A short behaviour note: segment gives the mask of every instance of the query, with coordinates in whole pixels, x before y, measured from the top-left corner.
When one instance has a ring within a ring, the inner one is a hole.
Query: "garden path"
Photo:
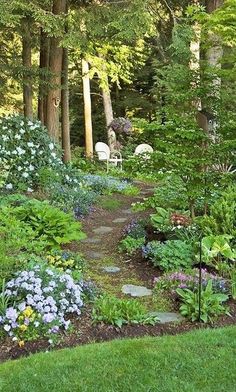
[[[156,273],[156,269],[142,259],[141,255],[137,253],[134,257],[130,257],[124,254],[118,252],[118,246],[120,239],[121,241],[123,228],[134,219],[147,216],[150,212],[134,212],[132,209],[132,204],[138,201],[142,201],[146,197],[152,195],[154,188],[148,184],[141,182],[134,183],[140,190],[139,196],[128,196],[116,194],[109,196],[109,198],[116,201],[115,208],[104,208],[105,202],[108,198],[106,195],[101,199],[103,208],[99,207],[94,210],[83,222],[83,230],[87,233],[87,238],[80,243],[78,251],[84,255],[88,266],[87,278],[91,278],[97,285],[100,288],[106,292],[121,297],[126,297],[130,296],[139,298],[151,311],[155,310],[152,299],[152,295],[153,279]]]
[[[104,196],[101,200],[101,204],[103,208],[98,208],[85,219],[83,223],[83,229],[88,237],[79,244],[79,250],[86,258],[88,269],[86,278],[90,278],[104,292],[115,295],[119,297],[135,297],[146,306],[150,313],[154,312],[162,324],[173,321],[176,322],[181,321],[182,317],[178,313],[172,312],[166,312],[165,305],[153,300],[152,291],[154,278],[157,274],[157,270],[141,257],[141,252],[130,257],[118,251],[118,246],[122,236],[124,228],[134,219],[147,217],[151,211],[137,212],[132,211],[132,204],[145,198],[153,194],[154,188],[149,184],[142,182],[134,182],[141,192],[136,196],[129,196],[114,194],[108,197]],[[116,202],[111,204],[111,199]],[[106,206],[110,208],[104,208]]]

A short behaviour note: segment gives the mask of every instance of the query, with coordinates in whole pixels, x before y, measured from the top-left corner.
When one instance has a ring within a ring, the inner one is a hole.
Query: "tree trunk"
[[[107,134],[108,144],[110,148],[110,150],[115,150],[116,148],[116,135],[115,133],[109,126],[113,119],[114,118],[110,91],[109,86],[109,82],[106,67],[106,61],[104,57],[101,53],[98,53],[99,58],[102,60],[101,69],[102,67],[102,72],[100,77],[102,84],[101,82],[101,86],[103,101],[104,111],[107,129]]]
[[[110,148],[111,152],[112,151],[116,150],[116,135],[115,133],[109,126],[111,123],[114,117],[113,118],[113,113],[111,97],[110,91],[108,86],[107,89],[103,88],[102,89],[103,102],[105,117],[106,121],[107,131],[108,144]],[[108,77],[107,79],[107,86],[108,84]]]
[[[213,72],[216,71],[221,68],[221,61],[223,54],[223,50],[222,46],[221,41],[218,35],[217,35],[213,33],[209,34],[209,48],[206,55],[207,59],[208,65],[212,68]],[[212,91],[211,96],[216,97],[214,98],[219,98],[221,86],[221,78],[216,75],[218,74],[216,74],[213,80],[212,85]],[[223,4],[223,0],[207,0],[206,8],[208,13],[212,13],[213,12]]]
[[[55,37],[51,37],[50,44],[49,69],[52,74],[50,82],[50,89],[48,93],[47,102],[47,114],[46,123],[48,130],[49,134],[55,141],[59,142],[59,114],[61,98],[61,81],[62,65],[63,49],[59,46],[60,42],[60,38]],[[53,13],[55,16],[66,12],[66,0],[54,0],[53,5]]]
[[[85,132],[85,140],[86,156],[90,159],[93,155],[93,136],[92,123],[91,104],[90,83],[89,70],[89,66],[88,62],[84,59],[82,59],[82,72],[83,88],[84,110]]]
[[[70,131],[69,110],[69,95],[68,74],[68,49],[64,47],[63,52],[63,63],[62,84],[62,142],[63,156],[63,160],[65,163],[71,161],[70,135]]]
[[[193,73],[193,79],[192,86],[193,90],[197,90],[196,89],[200,83],[200,45],[201,29],[200,25],[196,20],[193,25],[193,29],[194,37],[190,43],[191,58],[189,66]],[[198,111],[202,109],[202,105],[200,97],[196,97],[193,102],[193,107]],[[199,0],[193,0],[193,4],[197,6],[198,4],[199,6]]]
[[[30,118],[28,119],[33,119],[33,95],[32,82],[32,78],[30,74],[32,70],[32,59],[31,36],[30,30],[31,26],[31,22],[30,18],[23,18],[22,21],[22,61],[24,69],[23,84],[23,98],[24,112],[24,116]]]
[[[46,33],[41,29],[40,42],[40,61],[39,68],[40,66],[39,85],[38,107],[38,117],[40,121],[44,124],[46,123],[47,97],[47,84],[48,74],[47,76],[49,65],[49,46],[50,40]]]

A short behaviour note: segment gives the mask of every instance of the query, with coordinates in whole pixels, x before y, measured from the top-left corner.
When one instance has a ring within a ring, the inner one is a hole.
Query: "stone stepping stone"
[[[124,218],[120,217],[122,218],[117,218],[112,221],[114,223],[123,223],[127,221],[127,218]]]
[[[87,257],[89,257],[91,259],[102,259],[106,256],[104,254],[98,251],[94,251],[90,250],[86,252]]]
[[[111,227],[105,226],[101,226],[96,229],[93,229],[93,232],[98,235],[108,234],[109,233],[113,231],[113,228]]]
[[[122,291],[124,294],[128,294],[132,296],[132,297],[136,297],[151,296],[152,294],[152,290],[149,289],[144,286],[138,286],[130,284],[128,284],[122,286]]]
[[[89,243],[93,244],[101,242],[101,238],[100,238],[90,237],[92,238],[87,238],[81,241],[81,242],[85,243]]]
[[[115,266],[106,266],[108,267],[104,267],[102,268],[104,272],[109,273],[116,273],[120,272],[120,268]]]
[[[121,211],[122,213],[127,214],[132,214],[133,212],[131,208],[130,209],[126,209]]]
[[[155,316],[159,319],[159,323],[162,324],[173,322],[180,322],[185,319],[178,313],[172,312],[150,312],[149,315],[151,316]]]

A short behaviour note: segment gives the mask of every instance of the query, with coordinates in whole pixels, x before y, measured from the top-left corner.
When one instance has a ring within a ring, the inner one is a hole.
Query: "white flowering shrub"
[[[7,163],[8,167],[9,167],[8,174],[5,184],[6,189],[10,190],[16,188],[21,188],[30,191],[38,185],[39,170],[45,167],[50,167],[55,169],[62,164],[60,151],[50,138],[45,127],[38,121],[32,121],[19,115],[10,115],[12,116],[0,117],[0,131],[1,135],[0,142],[0,159]]]

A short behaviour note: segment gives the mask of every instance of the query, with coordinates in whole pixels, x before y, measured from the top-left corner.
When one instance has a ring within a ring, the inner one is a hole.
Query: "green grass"
[[[21,360],[8,362],[0,365],[0,391],[9,392],[81,392],[224,392],[236,392],[236,326],[222,329],[211,329],[193,332],[177,336],[168,336],[160,338],[146,338],[130,340],[121,340],[100,344],[93,344],[77,348],[38,354]]]
[[[104,209],[111,211],[113,211],[120,208],[122,204],[122,202],[118,200],[117,200],[111,196],[102,196],[99,201],[99,205]]]

